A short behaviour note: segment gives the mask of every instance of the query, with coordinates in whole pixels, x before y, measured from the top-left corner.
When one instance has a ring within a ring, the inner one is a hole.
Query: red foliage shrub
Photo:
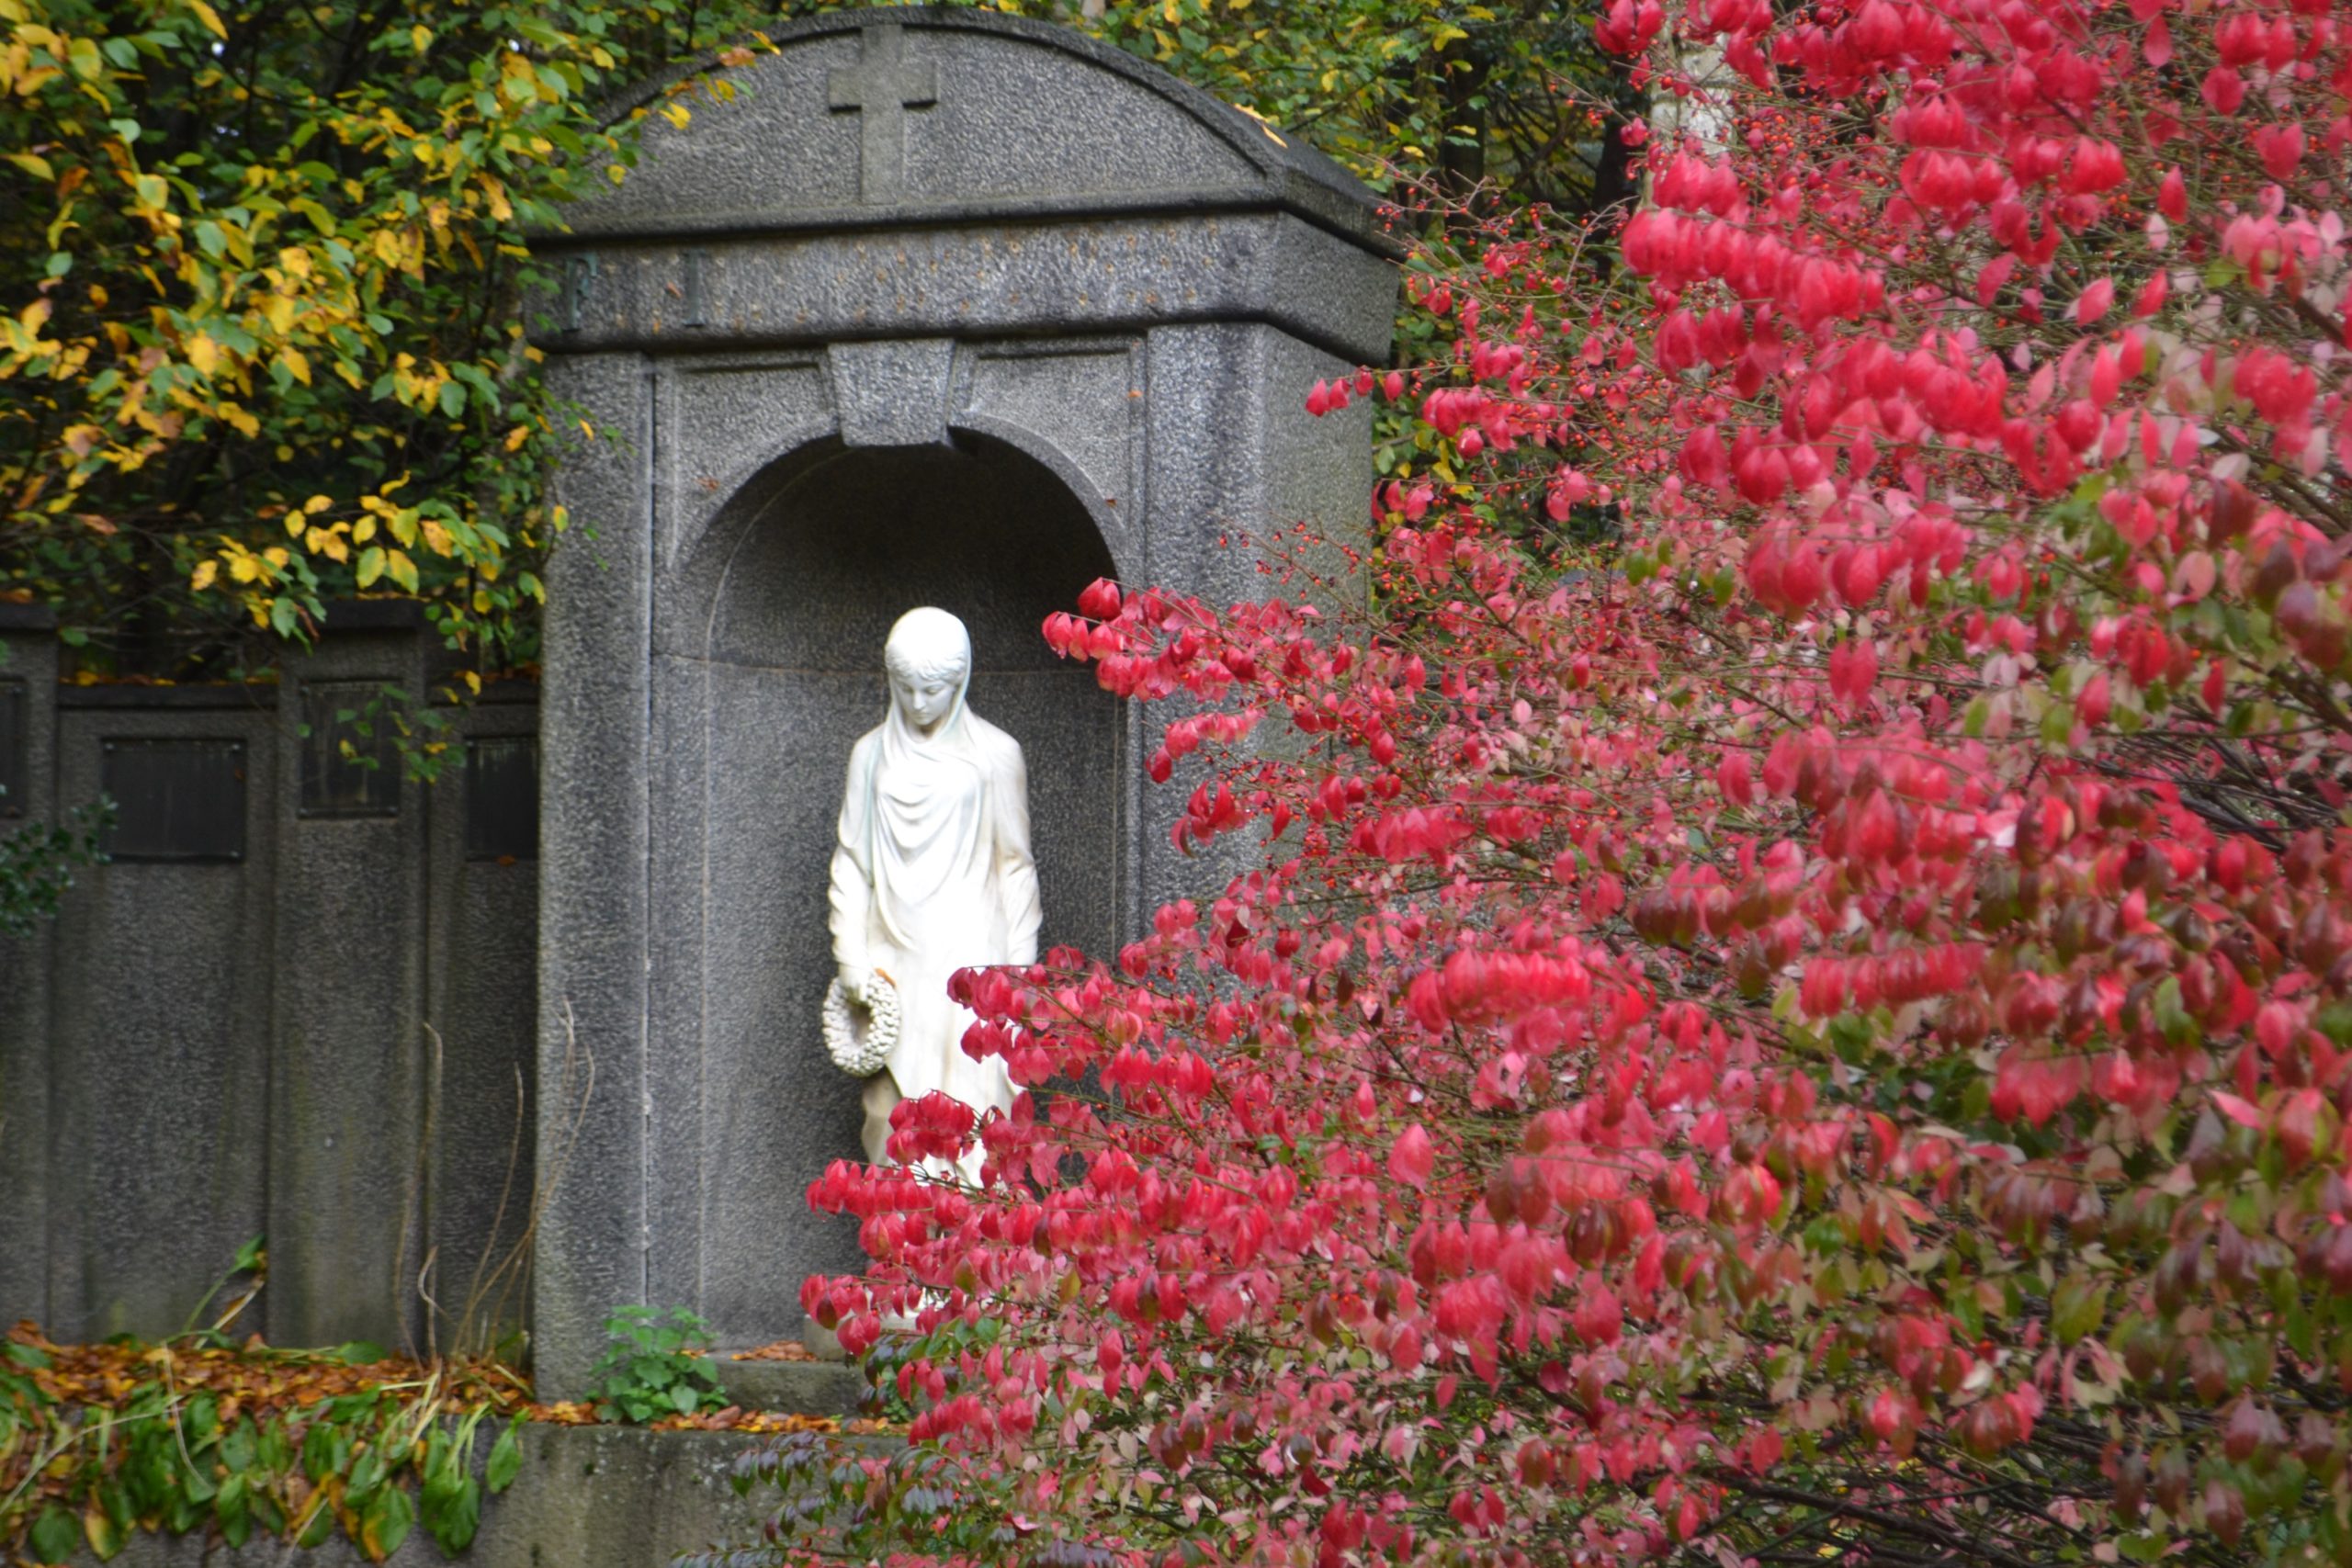
[[[809,1508],[865,1551],[977,1560],[1971,1562],[2351,1561],[2352,1232],[2344,1123],[2352,1085],[2352,840],[2340,831],[2352,716],[2345,175],[2352,150],[2352,22],[2332,5],[1879,0],[1776,8],[1761,0],[1614,0],[1600,28],[1610,48],[1694,51],[1713,78],[1639,66],[1689,132],[1645,147],[1650,203],[1623,224],[1607,283],[1594,241],[1530,216],[1414,279],[1459,339],[1452,363],[1299,389],[1317,411],[1364,394],[1418,408],[1425,467],[1382,488],[1377,615],[1359,626],[1281,600],[1225,609],[1102,585],[1046,635],[1121,694],[1172,708],[1154,777],[1185,774],[1184,843],[1256,834],[1263,854],[1217,898],[1170,908],[1116,963],[965,975],[971,1051],[1001,1055],[1033,1096],[981,1129],[992,1179],[982,1192],[841,1166],[810,1195],[861,1218],[871,1273],[808,1286],[809,1309],[865,1350],[888,1312],[919,1313],[925,1334],[892,1354],[916,1449],[839,1464]],[[959,1135],[919,1104],[900,1111],[908,1158]]]

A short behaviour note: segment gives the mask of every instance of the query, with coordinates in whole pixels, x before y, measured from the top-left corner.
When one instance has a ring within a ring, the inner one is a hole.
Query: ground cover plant
[[[905,1454],[856,1456],[796,1438],[745,1461],[792,1494],[764,1555],[1064,1562],[2291,1563],[2352,1561],[2352,1194],[2344,1179],[2352,1022],[2352,840],[2341,829],[2352,714],[2345,169],[2352,163],[2352,30],[2326,3],[1614,0],[1596,32],[1676,114],[1620,124],[1646,175],[1646,206],[1598,226],[1515,213],[1425,252],[1411,293],[1453,343],[1437,363],[1300,388],[1313,414],[1364,396],[1412,412],[1380,493],[1372,614],[1318,613],[1303,581],[1237,607],[1102,583],[1046,635],[1162,720],[1151,775],[1188,794],[1178,840],[1241,868],[1222,895],[1170,908],[1117,959],[963,976],[973,1051],[1001,1055],[1031,1096],[986,1127],[939,1099],[900,1107],[891,1152],[907,1160],[986,1145],[981,1190],[843,1164],[810,1197],[859,1218],[870,1271],[807,1284],[811,1313],[887,1364],[915,1414]]]
[[[700,1393],[710,1378],[703,1362],[669,1366],[660,1326],[640,1308],[610,1325],[616,1342],[665,1359],[661,1400],[615,1393],[611,1405],[536,1400],[527,1377],[487,1357],[445,1357],[426,1362],[364,1343],[315,1350],[279,1348],[205,1330],[154,1342],[123,1337],[97,1345],[57,1345],[24,1323],[0,1339],[0,1552],[11,1560],[56,1564],[85,1552],[110,1561],[138,1531],[199,1535],[238,1549],[257,1535],[315,1547],[341,1534],[371,1561],[381,1561],[420,1529],[450,1558],[473,1542],[486,1498],[506,1490],[522,1472],[526,1423],[573,1426],[628,1421],[665,1430],[721,1429],[750,1433],[833,1432],[843,1425],[831,1418],[747,1411],[699,1395],[686,1410],[670,1391],[684,1377]],[[872,1433],[880,1424],[859,1420],[848,1429]]]

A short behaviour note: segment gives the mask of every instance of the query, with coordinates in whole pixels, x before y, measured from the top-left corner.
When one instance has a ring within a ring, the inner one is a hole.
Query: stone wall
[[[447,1342],[449,1323],[426,1324],[427,1294],[454,1314],[475,1292],[478,1266],[516,1246],[529,1211],[536,1125],[537,690],[525,682],[492,688],[479,705],[443,709],[454,743],[437,784],[407,780],[383,721],[361,736],[355,719],[386,692],[427,693],[437,643],[407,605],[340,605],[329,634],[276,685],[152,687],[60,684],[60,650],[44,614],[1,605],[0,833],[107,794],[119,803],[109,863],[81,872],[58,919],[28,940],[0,941],[0,1323],[29,1315],[61,1339],[178,1331],[245,1241],[266,1236],[270,1280],[246,1326],[281,1344]],[[506,1293],[505,1322],[520,1322],[524,1291]],[[345,758],[346,738],[373,768]]]

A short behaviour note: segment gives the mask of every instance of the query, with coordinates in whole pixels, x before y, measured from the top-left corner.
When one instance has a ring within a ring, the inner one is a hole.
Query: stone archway
[[[1108,953],[1120,933],[1123,715],[1085,668],[1057,660],[1039,636],[1040,622],[1114,566],[1088,510],[1046,467],[1002,441],[964,432],[949,446],[853,449],[827,438],[763,468],[724,507],[678,576],[692,602],[670,605],[673,650],[656,653],[651,700],[656,757],[651,919],[666,936],[651,988],[652,1042],[671,1090],[654,1105],[648,1174],[653,1191],[695,1196],[694,1224],[652,1228],[647,1270],[651,1300],[695,1303],[728,1346],[763,1343],[797,1322],[797,1283],[808,1270],[858,1265],[852,1227],[806,1212],[798,1197],[832,1158],[857,1157],[857,1086],[824,1059],[816,1012],[831,968],[824,893],[832,824],[851,745],[883,712],[880,648],[892,620],[915,604],[933,604],[962,616],[975,639],[974,708],[1023,742],[1046,915],[1045,941]]]

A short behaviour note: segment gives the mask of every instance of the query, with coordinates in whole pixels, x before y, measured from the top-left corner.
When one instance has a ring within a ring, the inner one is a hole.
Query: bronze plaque
[[[389,697],[382,681],[305,682],[302,689],[303,724],[300,816],[308,818],[390,818],[399,815],[401,773]]]
[[[538,743],[536,737],[479,737],[468,744],[466,775],[466,852],[469,860],[502,862],[536,860],[538,847]]]
[[[244,858],[246,829],[246,743],[235,739],[117,739],[102,741],[102,789],[116,804],[116,821],[105,842],[106,852],[117,863],[238,863]]]

